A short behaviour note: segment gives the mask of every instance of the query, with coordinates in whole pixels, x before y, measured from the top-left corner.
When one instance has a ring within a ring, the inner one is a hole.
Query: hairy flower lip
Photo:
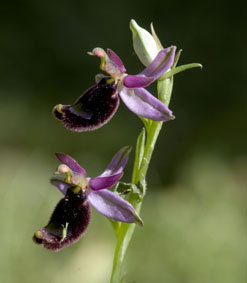
[[[136,223],[143,226],[143,222],[129,202],[125,200],[115,193],[107,189],[115,185],[122,176],[124,168],[127,164],[131,148],[130,146],[125,146],[116,153],[107,167],[99,176],[94,178],[86,177],[86,170],[78,164],[72,157],[63,153],[57,153],[55,154],[59,161],[69,168],[70,178],[65,177],[65,180],[60,178],[51,178],[51,184],[57,187],[64,196],[64,198],[60,200],[55,209],[48,224],[43,228],[40,229],[34,234],[33,239],[36,243],[41,244],[48,249],[57,251],[79,240],[84,234],[90,221],[91,213],[90,205],[92,206],[100,213],[105,216],[114,220],[129,223]],[[82,183],[74,184],[73,179],[74,173],[79,179],[86,180],[87,186],[85,187]]]
[[[109,122],[119,107],[120,97],[129,110],[135,114],[144,118],[156,121],[161,121],[165,122],[174,119],[172,112],[167,106],[145,89],[145,88],[155,81],[168,70],[172,67],[175,58],[176,46],[171,46],[160,51],[154,59],[143,71],[136,75],[127,74],[123,62],[117,54],[112,49],[107,49],[106,53],[101,47],[94,48],[90,54],[99,57],[101,62],[100,67],[107,75],[100,74],[96,76],[96,85],[90,88],[71,105],[63,105],[59,104],[53,108],[53,112],[54,116],[63,123],[66,128],[73,131],[81,132],[95,130]]]
[[[53,212],[50,220],[46,226],[40,229],[34,233],[33,240],[38,244],[42,244],[46,248],[50,250],[58,251],[67,246],[73,243],[78,241],[85,233],[91,218],[91,209],[87,200],[87,196],[81,191],[78,193],[73,193],[72,191],[68,190],[64,198],[61,199],[56,206],[55,210]]]
[[[109,77],[104,76],[98,83],[90,88],[81,95],[73,104],[69,105],[63,105],[59,104],[53,108],[53,112],[54,116],[63,123],[66,128],[72,131],[81,132],[94,130],[99,128],[106,124],[113,116],[117,110],[119,106],[119,98],[117,94],[117,85],[113,82],[108,83],[107,81]]]

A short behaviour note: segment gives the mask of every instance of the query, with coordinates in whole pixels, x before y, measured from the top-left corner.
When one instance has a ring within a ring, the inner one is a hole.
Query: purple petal
[[[85,169],[84,169],[71,157],[70,156],[63,153],[55,153],[55,154],[59,161],[66,165],[73,171],[80,174],[84,177],[86,177],[86,173]]]
[[[62,180],[53,178],[53,179],[50,180],[51,184],[55,186],[59,189],[62,194],[66,195],[67,191],[70,188],[75,186],[73,185],[72,185]]]
[[[84,168],[83,168],[70,156],[66,154],[60,152],[56,152],[55,154],[58,160],[62,162],[62,163],[66,165],[73,171],[80,174],[84,177],[88,176],[87,175],[87,174]]]
[[[154,80],[154,78],[153,77],[149,77],[134,75],[128,75],[124,77],[123,83],[125,87],[130,88],[136,88],[145,87],[151,84]]]
[[[161,50],[150,64],[140,73],[138,74],[140,75],[151,76],[154,71],[159,67],[162,62],[166,57],[168,54],[170,50],[170,48],[166,48],[166,49]]]
[[[123,63],[122,64],[122,60],[119,57],[113,50],[109,49],[107,49],[107,53],[109,57],[119,68],[122,73],[125,73],[126,71],[126,70]]]
[[[101,190],[107,188],[109,188],[116,184],[117,181],[121,178],[123,174],[123,170],[127,163],[129,158],[129,154],[131,150],[131,146],[125,146],[116,153],[109,164],[105,171],[99,176],[95,178],[91,178],[89,181],[89,186],[90,186],[92,190]]]
[[[115,185],[120,178],[121,178],[123,174],[123,170],[129,159],[129,155],[131,150],[131,146],[126,146],[122,148],[113,156],[113,157],[111,161],[104,172],[97,177],[95,178],[90,178],[89,183],[90,188],[95,191],[101,190],[104,189],[109,188]]]
[[[131,89],[123,88],[119,93],[122,99],[125,104],[131,111],[137,115],[151,120],[158,121],[166,121],[171,120],[175,118],[172,114],[172,111],[163,103],[149,92],[146,89],[142,88]]]
[[[171,46],[171,47],[161,50],[157,55],[150,65],[142,71],[139,75],[143,75],[148,77],[152,77],[156,80],[157,79],[170,68],[172,67],[174,60],[175,56],[176,46]]]
[[[100,177],[113,175],[114,174],[122,173],[124,168],[126,165],[128,161],[129,157],[129,155],[132,149],[131,146],[126,146],[122,148],[121,148],[114,156],[104,172],[100,175]]]
[[[122,177],[123,173],[119,173],[117,174],[112,175],[105,177],[101,177],[99,176],[95,178],[91,178],[89,181],[89,185],[91,189],[95,191],[104,189],[109,188],[116,184],[118,180]]]
[[[88,196],[88,200],[93,207],[100,213],[105,216],[114,220],[124,222],[131,223],[135,222],[143,226],[143,222],[134,209],[130,203],[111,191],[105,189],[100,191],[94,192],[96,191],[91,191]]]

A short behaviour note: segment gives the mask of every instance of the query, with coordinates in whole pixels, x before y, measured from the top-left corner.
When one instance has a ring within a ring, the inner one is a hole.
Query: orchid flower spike
[[[140,73],[136,75],[128,75],[122,61],[116,53],[110,49],[104,50],[100,48],[96,48],[89,54],[101,58],[100,69],[107,73],[107,76],[100,74],[96,76],[96,84],[90,88],[83,94],[71,105],[65,105],[59,104],[54,107],[53,112],[56,118],[62,121],[65,127],[71,130],[80,132],[98,129],[110,120],[118,108],[119,104],[119,95],[127,107],[135,114],[144,118],[156,121],[166,121],[174,119],[172,112],[167,106],[149,92],[145,88],[155,81],[163,74],[172,67],[174,62],[176,47],[172,46],[161,50],[150,64]]]
[[[40,229],[34,234],[33,239],[36,243],[41,244],[47,249],[57,251],[77,241],[82,237],[86,230],[90,221],[91,213],[90,204],[100,213],[105,216],[116,221],[131,223],[136,223],[142,226],[143,222],[129,202],[125,200],[115,193],[107,189],[116,184],[123,174],[123,170],[127,162],[131,148],[128,145],[117,152],[104,172],[97,177],[93,178],[86,177],[86,172],[71,156],[61,153],[56,153],[56,156],[62,164],[58,166],[57,174],[62,174],[66,177],[64,179],[54,178],[51,179],[51,184],[57,187],[64,196],[58,203],[51,217],[49,222],[45,227]]]

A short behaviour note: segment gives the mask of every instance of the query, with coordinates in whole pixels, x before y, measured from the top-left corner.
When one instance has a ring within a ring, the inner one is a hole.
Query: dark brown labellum
[[[63,105],[59,110],[55,107],[53,111],[54,115],[57,119],[61,120],[66,127],[71,130],[80,132],[85,131],[94,130],[102,126],[109,121],[116,111],[119,105],[119,99],[117,91],[117,85],[114,83],[107,83],[107,79],[103,78],[99,83],[89,89],[77,99],[75,103],[71,105]]]
[[[91,210],[88,202],[86,194],[82,192],[74,193],[70,190],[69,190],[64,198],[60,200],[55,209],[48,224],[43,228],[39,230],[34,234],[33,239],[37,244],[43,244],[44,247],[48,249],[57,251],[69,245],[78,240],[84,233],[90,221],[91,214]]]

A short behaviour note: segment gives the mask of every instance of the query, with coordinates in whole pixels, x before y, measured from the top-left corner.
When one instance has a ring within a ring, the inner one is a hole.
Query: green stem
[[[122,268],[124,259],[129,243],[131,239],[136,226],[137,225],[133,224],[122,223],[122,224],[117,235],[117,241],[115,251],[113,266],[111,278],[111,283],[118,283],[122,282]],[[135,206],[135,210],[136,210],[139,215],[139,213],[141,206],[141,201],[139,204]]]
[[[146,192],[146,181],[145,183],[146,176],[150,162],[154,148],[163,124],[163,122],[149,121],[148,126],[146,122],[145,124],[147,131],[146,144],[145,141],[145,130],[142,130],[138,138],[137,143],[136,153],[133,171],[132,176],[132,183],[138,186],[142,195],[141,200],[137,199],[135,194],[133,193],[130,194],[129,201],[135,209],[138,214],[140,213],[142,202]],[[111,283],[118,283],[122,282],[123,276],[122,271],[124,259],[126,252],[135,229],[136,224],[120,223],[118,230],[116,231],[117,241],[116,245],[111,278]],[[172,92],[173,78],[169,78],[158,81],[158,93],[159,99],[167,105],[169,104],[171,93]]]

